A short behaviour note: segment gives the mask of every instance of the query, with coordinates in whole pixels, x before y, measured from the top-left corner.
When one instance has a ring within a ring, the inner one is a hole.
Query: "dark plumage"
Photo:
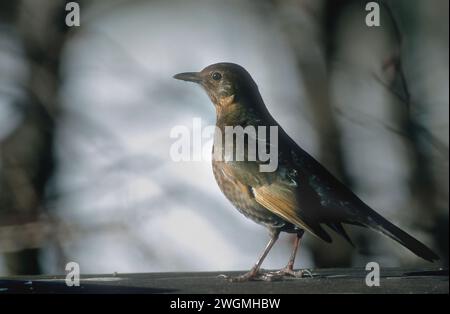
[[[217,127],[224,132],[226,126],[278,126],[278,144],[269,148],[278,150],[278,168],[273,172],[261,172],[259,166],[262,161],[223,161],[213,156],[213,171],[218,184],[225,195],[242,214],[269,229],[272,237],[264,252],[250,272],[233,279],[242,280],[258,278],[267,278],[271,275],[301,275],[302,273],[294,272],[293,267],[296,251],[304,230],[329,243],[333,240],[323,226],[325,224],[352,244],[342,224],[353,224],[370,228],[380,232],[395,240],[423,259],[433,261],[440,258],[423,244],[394,225],[373,210],[360,199],[290,138],[269,113],[251,76],[242,66],[230,63],[219,63],[208,66],[200,72],[179,73],[174,78],[198,83],[206,90],[216,109]],[[275,274],[258,274],[263,260],[277,239],[280,231],[298,234],[292,255],[287,266]],[[224,143],[215,142],[214,149],[223,148]]]

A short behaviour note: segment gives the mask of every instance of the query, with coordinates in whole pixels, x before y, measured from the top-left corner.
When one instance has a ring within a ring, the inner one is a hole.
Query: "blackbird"
[[[274,171],[261,171],[260,165],[267,161],[255,160],[248,158],[241,160],[223,158],[226,143],[221,136],[215,136],[214,140],[212,165],[215,178],[221,190],[229,200],[243,215],[268,228],[271,237],[263,252],[249,272],[236,277],[227,278],[232,281],[260,280],[271,279],[275,276],[290,276],[301,277],[307,275],[304,270],[294,271],[294,262],[300,241],[305,231],[331,244],[332,238],[323,226],[327,226],[353,245],[342,224],[356,225],[373,229],[393,239],[421,258],[431,262],[440,258],[426,246],[387,220],[367,205],[309,154],[293,141],[271,115],[265,105],[256,84],[249,73],[239,65],[231,63],[217,63],[209,66],[199,72],[189,72],[177,74],[173,78],[198,83],[205,89],[215,107],[216,113],[216,132],[226,133],[227,127],[276,127],[278,132],[275,140],[267,141],[268,136],[258,132],[256,142],[261,146],[260,139],[264,141],[265,148],[277,150],[278,164]],[[293,250],[286,267],[276,272],[260,273],[260,266],[279,236],[280,232],[295,233],[296,237]],[[247,135],[247,145],[251,135]],[[232,140],[232,146],[237,144]],[[249,152],[246,145],[245,152]]]

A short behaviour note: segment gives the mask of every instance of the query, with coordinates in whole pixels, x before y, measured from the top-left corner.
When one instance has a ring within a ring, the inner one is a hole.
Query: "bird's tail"
[[[428,261],[433,262],[436,260],[439,260],[439,256],[426,246],[422,243],[390,222],[372,209],[368,208],[368,215],[367,220],[365,224],[369,227],[378,231],[398,242],[415,254],[420,257]]]

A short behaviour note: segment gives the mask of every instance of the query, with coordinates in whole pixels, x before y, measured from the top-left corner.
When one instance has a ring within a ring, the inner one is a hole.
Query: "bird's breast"
[[[277,216],[272,213],[256,201],[252,186],[247,184],[246,180],[241,180],[242,177],[248,176],[252,177],[250,173],[241,174],[237,174],[235,169],[231,164],[226,162],[213,160],[212,165],[214,176],[222,192],[227,198],[243,215],[252,220],[267,227],[274,228],[280,228],[284,226],[285,222]]]

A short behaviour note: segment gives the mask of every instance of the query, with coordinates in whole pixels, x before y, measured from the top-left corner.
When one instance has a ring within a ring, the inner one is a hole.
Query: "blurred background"
[[[381,26],[368,28],[365,23],[367,1],[335,0],[247,0],[241,1],[173,0],[123,1],[115,0],[77,1],[81,8],[81,27],[65,27],[66,1],[44,0],[0,0],[0,275],[33,274],[64,274],[66,262],[78,262],[82,273],[240,270],[250,268],[268,240],[267,230],[240,215],[225,198],[215,183],[209,161],[173,162],[170,157],[170,130],[178,124],[192,128],[193,117],[201,117],[204,124],[214,124],[214,109],[205,92],[196,86],[171,79],[173,74],[186,71],[197,71],[212,63],[225,61],[241,64],[252,74],[269,109],[287,132],[304,148],[349,186],[374,209],[434,249],[442,258],[437,264],[428,264],[385,236],[356,227],[347,228],[358,248],[353,248],[337,237],[332,245],[305,236],[295,267],[364,267],[367,262],[376,261],[383,267],[399,266],[408,267],[448,266],[449,162],[449,2],[445,0],[409,0],[379,1]],[[263,268],[280,268],[288,261],[293,238],[283,234],[264,264]]]

